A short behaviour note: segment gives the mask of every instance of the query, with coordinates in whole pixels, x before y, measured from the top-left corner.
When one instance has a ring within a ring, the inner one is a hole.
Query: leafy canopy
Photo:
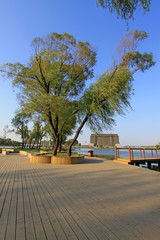
[[[7,76],[13,79],[13,86],[20,88],[19,97],[20,104],[24,112],[41,115],[41,118],[49,123],[51,128],[53,138],[58,142],[59,136],[62,135],[62,131],[71,132],[71,127],[75,127],[75,123],[76,119],[74,115],[75,109],[79,104],[78,100],[82,96],[86,80],[93,77],[93,68],[96,62],[96,53],[92,46],[87,42],[76,42],[73,36],[66,33],[61,34],[53,33],[44,38],[35,38],[32,43],[33,54],[28,64],[14,63],[16,64],[8,63],[3,66],[3,70],[5,71]]]
[[[149,8],[151,0],[97,0],[98,5],[99,5],[104,8],[108,8],[111,13],[114,12],[116,12],[118,17],[122,17],[124,19],[128,20],[132,18],[133,20],[133,15],[134,13],[137,9],[138,8],[142,9],[145,14],[148,10],[149,12]]]
[[[132,32],[128,32],[125,37],[118,46],[118,61],[113,63],[110,69],[103,73],[99,78],[96,83],[93,83],[90,88],[86,89],[83,97],[82,106],[81,104],[82,109],[81,111],[83,116],[88,116],[88,122],[91,128],[95,131],[100,132],[103,128],[110,127],[114,124],[114,120],[115,114],[124,115],[127,108],[130,107],[130,100],[134,92],[133,89],[133,74],[139,70],[143,72],[151,67],[155,64],[153,57],[151,53],[141,53],[137,50],[138,44],[142,41],[147,37],[147,33],[141,31],[137,31]]]

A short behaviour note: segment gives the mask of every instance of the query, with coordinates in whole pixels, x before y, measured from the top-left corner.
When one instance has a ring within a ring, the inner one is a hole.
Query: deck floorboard
[[[160,173],[150,170],[122,164],[116,163],[112,161],[85,157],[85,164],[67,165],[37,164],[31,164],[26,156],[22,156],[18,154],[10,154],[12,155],[0,156],[0,239],[3,240],[100,240],[160,240]]]

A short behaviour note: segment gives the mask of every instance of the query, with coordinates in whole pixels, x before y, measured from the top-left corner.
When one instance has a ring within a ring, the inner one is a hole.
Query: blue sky
[[[93,81],[111,65],[112,57],[115,53],[116,46],[120,39],[124,37],[127,29],[126,21],[117,18],[115,14],[111,15],[108,11],[96,6],[96,0],[40,0],[1,0],[0,17],[0,28],[1,32],[0,43],[0,65],[6,62],[19,62],[26,63],[31,55],[31,49],[30,44],[34,37],[38,36],[42,37],[52,32],[56,32],[61,33],[66,32],[74,36],[76,40],[87,41],[97,49],[97,61],[94,72],[96,76],[91,80]],[[137,29],[146,31],[150,36],[143,42],[139,49],[143,51],[153,52],[155,62],[156,60],[156,65],[144,73],[136,73],[134,77],[135,79],[134,85],[135,93],[131,101],[133,110],[128,110],[125,117],[116,116],[116,126],[110,131],[104,131],[104,133],[118,133],[121,145],[153,145],[160,142],[160,126],[159,122],[160,116],[160,110],[159,106],[160,100],[160,40],[160,18],[159,14],[160,4],[159,0],[153,0],[151,3],[150,12],[144,15],[142,11],[135,14],[135,20],[129,22],[129,30]],[[13,91],[11,80],[5,79],[1,75],[0,80],[0,136],[2,136],[4,126],[8,124],[11,128],[11,120],[14,116],[14,112],[18,107],[18,103],[16,97],[16,92]],[[86,126],[78,140],[83,144],[89,143],[91,131]],[[13,135],[6,136],[8,137],[19,138]]]

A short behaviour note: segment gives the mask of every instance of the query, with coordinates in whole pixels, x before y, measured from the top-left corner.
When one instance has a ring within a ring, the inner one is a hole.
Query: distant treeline
[[[9,139],[11,138],[7,138],[3,139],[5,138],[0,138],[0,146],[20,146],[21,144],[21,142],[16,141]]]

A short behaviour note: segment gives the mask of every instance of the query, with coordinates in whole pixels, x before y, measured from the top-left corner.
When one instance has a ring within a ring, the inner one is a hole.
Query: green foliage
[[[70,139],[66,141],[65,144],[67,147],[72,141],[72,139]],[[78,141],[76,140],[74,144],[74,145],[78,145]]]
[[[41,120],[38,120],[34,121],[33,131],[32,129],[30,136],[31,135],[32,142],[34,138],[38,146],[38,144],[40,144],[42,139],[45,135],[45,128],[43,127],[41,122],[39,121]]]
[[[107,8],[112,14],[112,12],[116,12],[118,17],[122,17],[122,18],[127,20],[133,18],[134,13],[137,9],[138,8],[142,9],[145,14],[148,10],[149,12],[149,8],[151,0],[97,0],[98,5],[102,6],[103,8]]]
[[[96,54],[94,50],[88,42],[76,42],[73,36],[66,33],[62,34],[53,33],[44,38],[35,38],[32,43],[34,53],[27,65],[19,63],[12,64],[10,63],[4,65],[3,68],[7,76],[13,79],[13,86],[20,88],[19,101],[24,113],[37,114],[46,122],[50,124],[51,133],[55,143],[58,144],[60,136],[64,138],[69,133],[71,133],[76,124],[75,107],[77,112],[78,99],[74,100],[80,92],[82,92],[84,88],[86,79],[93,77],[93,70],[96,60]]]
[[[118,68],[113,75],[113,71],[110,72],[108,71],[102,74],[96,83],[92,84],[90,88],[85,91],[83,101],[83,110],[84,114],[89,113],[89,123],[92,130],[99,132],[104,128],[110,128],[114,123],[114,116],[118,113],[123,115],[127,107],[130,107],[130,100],[132,93],[132,82],[133,80],[131,72],[126,68]]]
[[[113,62],[111,68],[102,74],[96,82],[85,90],[85,83],[88,78],[93,77],[93,67],[96,61],[96,53],[89,43],[85,42],[77,42],[70,34],[61,34],[53,33],[43,39],[39,38],[35,38],[32,44],[34,50],[34,54],[27,65],[23,65],[19,63],[13,64],[9,63],[3,66],[7,76],[13,78],[13,85],[20,89],[19,101],[23,111],[28,115],[36,115],[45,122],[49,132],[52,136],[54,144],[54,155],[57,155],[57,149],[59,144],[61,145],[68,135],[72,134],[75,128],[77,123],[80,123],[75,135],[68,147],[68,154],[71,155],[71,147],[75,142],[83,127],[87,121],[91,129],[100,132],[104,128],[109,128],[113,125],[116,114],[124,115],[127,108],[130,107],[130,100],[133,93],[133,75],[137,70],[145,71],[155,64],[153,60],[152,54],[142,53],[137,51],[138,44],[148,36],[144,31],[137,31],[132,32],[128,32],[124,40],[120,42],[118,49],[119,53],[119,58],[117,63]],[[17,130],[21,126],[23,121],[20,119],[15,119]]]
[[[11,140],[12,139],[8,138],[3,139],[5,138],[0,138],[0,146],[20,146],[21,143],[17,141]]]
[[[15,116],[12,120],[12,122],[11,122],[13,127],[15,128],[15,133],[20,135],[22,140],[22,149],[24,146],[25,141],[28,137],[28,128],[26,124],[28,123],[28,119],[29,120],[27,115],[21,112],[17,112]]]
[[[141,42],[148,37],[147,33],[143,31],[140,31],[136,30],[133,32],[131,31],[126,34],[125,38],[121,41],[117,47],[117,51],[119,56],[119,63],[118,63],[120,67],[126,68],[126,67],[130,69],[131,72],[132,70],[132,74],[139,70],[143,72],[153,66],[155,63],[153,60],[153,55],[150,53],[140,53],[137,49],[140,43]]]
[[[160,149],[160,144],[157,144],[155,147],[158,149]]]
[[[41,149],[33,148],[35,149],[32,148],[27,148],[23,150],[23,151],[31,153],[29,152],[35,152],[36,149],[36,152],[39,152],[40,150]]]
[[[101,145],[98,145],[98,148],[103,148],[103,145],[99,144]]]
[[[122,66],[130,65],[133,69],[136,65],[136,69],[135,67],[134,71],[141,70],[143,72],[151,67],[156,63],[151,59],[153,59],[153,55],[150,53],[151,54],[144,53],[142,54],[138,52],[130,52],[126,54],[122,59],[121,67]]]
[[[133,88],[133,74],[139,70],[143,72],[151,67],[155,64],[152,54],[148,54],[146,53],[142,54],[136,50],[140,42],[145,39],[147,35],[144,31],[137,31],[127,33],[125,39],[121,41],[118,47],[119,51],[119,60],[116,65],[115,61],[110,69],[104,73],[100,76],[96,83],[92,84],[89,88],[85,90],[82,100],[80,114],[81,112],[81,118],[86,119],[91,129],[96,132],[101,132],[105,128],[111,128],[114,123],[114,118],[116,114],[124,115],[128,107],[131,108],[130,103],[131,98],[134,93]]]

